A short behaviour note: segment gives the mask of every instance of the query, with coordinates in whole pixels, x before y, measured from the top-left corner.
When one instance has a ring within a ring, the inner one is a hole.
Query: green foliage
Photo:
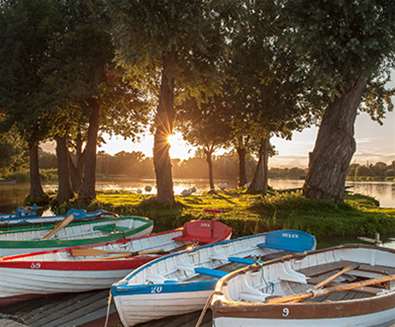
[[[368,83],[362,104],[361,109],[368,112],[374,119],[381,120],[386,109],[392,110],[391,96],[394,92],[386,89],[385,82],[389,79],[390,68],[394,67],[395,51],[395,40],[393,36],[395,28],[395,4],[391,1],[384,0],[366,1],[347,1],[339,0],[329,1],[323,0],[312,2],[308,0],[299,0],[295,1],[286,1],[283,9],[287,20],[288,42],[292,50],[297,53],[300,67],[307,73],[306,84],[310,84],[312,89],[319,91],[316,95],[321,95],[324,106],[353,85],[358,78],[367,77]]]
[[[27,160],[26,145],[15,128],[5,133],[0,133],[0,154],[1,152],[0,161],[0,176],[5,176],[25,168]]]
[[[44,65],[48,62],[51,51],[51,42],[61,26],[57,3],[53,1],[43,0],[30,1],[26,0],[15,1],[11,0],[2,1],[0,16],[0,59],[1,63],[0,70],[0,111],[5,113],[5,118],[2,122],[1,128],[6,131],[14,125],[28,142],[36,142],[43,139],[47,136],[51,126],[48,118],[53,99],[46,89],[45,82],[46,75],[42,72]]]
[[[348,195],[345,204],[337,205],[331,202],[310,200],[305,198],[298,192],[275,192],[265,197],[258,195],[249,195],[237,190],[233,191],[184,197],[177,197],[178,206],[174,208],[164,207],[152,201],[148,201],[150,196],[134,194],[98,194],[97,205],[122,214],[137,214],[149,216],[155,221],[156,230],[164,230],[180,226],[183,222],[193,219],[209,219],[213,218],[204,212],[205,208],[223,209],[224,213],[218,216],[220,220],[232,226],[235,235],[243,235],[280,228],[296,228],[308,231],[316,235],[319,240],[327,240],[335,238],[355,238],[359,236],[372,236],[377,232],[383,235],[392,235],[395,231],[395,209],[380,209],[376,200],[367,196],[357,195]]]

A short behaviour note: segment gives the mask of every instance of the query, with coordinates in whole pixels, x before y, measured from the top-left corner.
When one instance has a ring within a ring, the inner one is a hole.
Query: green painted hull
[[[53,228],[55,224],[48,224],[37,226],[25,226],[0,229],[0,256],[41,251],[77,246],[94,244],[118,240],[124,238],[131,238],[150,234],[153,228],[153,222],[148,218],[133,216],[124,216],[119,218],[107,217],[101,218],[100,220],[88,221],[77,221],[71,223],[57,234],[54,238],[47,240],[41,239],[47,232]]]

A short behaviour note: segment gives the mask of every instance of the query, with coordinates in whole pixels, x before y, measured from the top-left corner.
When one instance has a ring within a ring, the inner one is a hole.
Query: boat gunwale
[[[287,320],[298,319],[313,319],[338,318],[362,315],[378,312],[390,309],[395,307],[395,289],[386,293],[370,297],[335,301],[331,302],[315,302],[293,303],[270,304],[262,302],[257,302],[251,303],[227,299],[222,290],[230,280],[239,275],[249,272],[258,272],[262,267],[281,262],[285,262],[294,259],[299,260],[311,255],[337,250],[346,249],[357,249],[361,248],[365,249],[378,250],[395,254],[395,249],[374,246],[365,244],[353,243],[313,251],[288,255],[265,262],[261,264],[255,264],[241,268],[228,274],[219,280],[216,285],[211,302],[211,307],[214,319],[221,317],[268,319],[283,319]],[[283,313],[286,308],[288,315],[284,318]]]

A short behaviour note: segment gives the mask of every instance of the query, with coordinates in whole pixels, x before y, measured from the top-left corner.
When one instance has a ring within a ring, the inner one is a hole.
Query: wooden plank
[[[311,267],[305,268],[298,271],[309,277],[313,277],[327,273],[332,272],[336,270],[341,269],[346,266],[357,264],[356,262],[341,260],[343,261],[339,261],[326,264],[323,264]]]
[[[328,284],[335,280],[339,277],[350,271],[355,269],[356,267],[356,265],[350,265],[345,267],[336,273],[328,277],[312,287],[315,289],[319,289],[322,288]]]
[[[310,292],[299,294],[278,297],[269,299],[266,303],[273,304],[279,304],[291,302],[293,303],[297,301],[303,301],[303,300],[326,295],[337,292],[348,292],[354,289],[367,286],[371,286],[386,283],[395,280],[395,275],[390,275],[381,278],[373,279],[357,282],[346,284],[342,284],[328,288],[319,290],[314,292]]]

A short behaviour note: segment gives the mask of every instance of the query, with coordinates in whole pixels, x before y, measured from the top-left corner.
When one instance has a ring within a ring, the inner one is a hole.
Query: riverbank
[[[353,195],[349,194],[344,204],[338,205],[324,201],[315,201],[304,198],[300,192],[275,192],[265,197],[258,195],[250,195],[235,190],[224,192],[220,191],[215,194],[192,195],[187,197],[177,196],[177,204],[174,208],[164,207],[152,201],[149,195],[126,193],[98,193],[97,200],[91,208],[99,206],[111,211],[121,214],[136,214],[150,217],[155,221],[156,231],[164,230],[178,227],[188,220],[204,218],[213,218],[213,215],[206,213],[203,209],[220,209],[224,211],[216,217],[233,228],[235,236],[243,235],[281,228],[293,228],[302,229],[314,234],[320,239],[327,240],[335,238],[348,239],[354,239],[359,236],[373,236],[377,232],[384,236],[395,236],[395,208],[380,208],[378,201],[370,197],[357,194]]]

